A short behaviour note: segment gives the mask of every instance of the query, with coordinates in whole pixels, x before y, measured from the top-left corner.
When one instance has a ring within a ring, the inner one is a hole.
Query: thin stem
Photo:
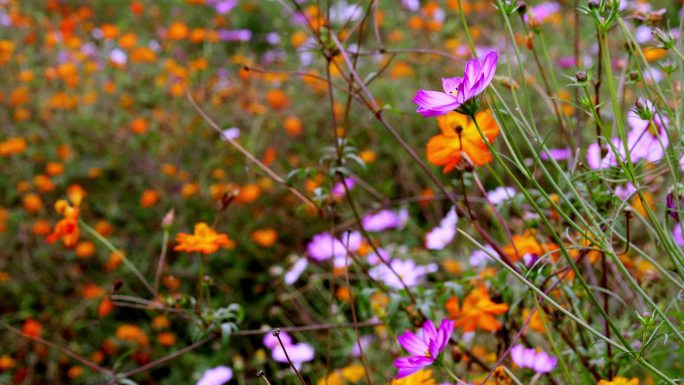
[[[280,336],[280,329],[275,329],[272,334],[276,337],[285,355],[288,362],[293,370],[297,376],[299,380],[302,385],[307,385],[299,371],[296,367],[292,361],[282,340]]]

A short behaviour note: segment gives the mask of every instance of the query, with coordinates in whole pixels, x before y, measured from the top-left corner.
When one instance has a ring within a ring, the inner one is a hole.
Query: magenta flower
[[[527,349],[522,345],[520,344],[513,347],[510,352],[513,362],[518,366],[522,368],[528,368],[533,370],[538,373],[547,373],[552,371],[555,367],[557,363],[557,358],[549,355],[545,352],[542,351],[538,352],[534,349]]]
[[[498,56],[497,51],[489,51],[482,61],[476,58],[469,60],[466,65],[463,77],[443,78],[442,81],[444,92],[424,90],[418,90],[412,101],[418,105],[417,112],[426,117],[430,117],[442,115],[454,110],[467,115],[474,115],[479,108],[481,94],[491,82],[496,71]]]
[[[421,336],[415,334],[407,331],[397,338],[398,342],[411,356],[398,358],[393,364],[398,370],[397,380],[398,379],[408,376],[435,362],[448,343],[452,334],[455,321],[443,320],[438,330],[436,329],[432,321],[429,320],[424,323]]]

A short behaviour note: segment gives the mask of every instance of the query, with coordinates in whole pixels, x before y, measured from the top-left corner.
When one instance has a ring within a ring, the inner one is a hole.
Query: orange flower
[[[6,354],[0,357],[0,371],[6,371],[13,368],[15,365],[16,361],[10,356]]]
[[[4,141],[0,143],[0,157],[7,157],[11,155],[20,153],[26,151],[27,145],[25,139],[19,137],[17,138],[11,138]]]
[[[475,125],[467,116],[454,112],[450,112],[437,118],[438,124],[442,134],[432,137],[427,145],[427,158],[430,163],[439,166],[444,166],[444,173],[448,172],[457,167],[463,169],[469,166],[481,166],[491,162],[493,158],[486,145],[482,139]],[[499,128],[489,112],[480,112],[475,116],[487,138],[491,143],[499,135]]]
[[[289,136],[295,137],[301,134],[302,130],[302,125],[301,120],[297,117],[291,116],[293,117],[287,117],[284,122],[283,126],[286,132]]]
[[[529,324],[529,328],[533,330],[541,333],[545,333],[546,329],[545,330],[544,324],[539,311],[535,311],[530,319]],[[529,316],[531,309],[524,309],[522,316],[525,321]]]
[[[176,338],[174,334],[170,332],[164,332],[159,334],[157,339],[160,345],[167,347],[169,347],[175,344],[176,340]]]
[[[503,249],[504,253],[514,262],[518,261],[522,257],[527,254],[535,254],[540,257],[549,252],[559,250],[559,247],[554,243],[540,243],[531,233],[527,232],[523,235],[516,235],[512,236],[512,244],[506,245]]]
[[[57,239],[61,239],[65,247],[70,248],[74,247],[78,240],[80,233],[78,225],[79,213],[79,207],[75,204],[72,206],[63,200],[59,200],[55,205],[56,211],[64,216],[64,218],[57,222],[53,230],[54,231],[45,238],[48,243],[54,243]],[[80,203],[80,198],[78,200]]]
[[[241,187],[238,195],[235,201],[237,203],[245,204],[250,203],[256,200],[260,196],[261,190],[258,185],[254,184],[248,184]]]
[[[146,132],[148,128],[148,126],[147,121],[143,118],[136,118],[131,122],[130,126],[130,130],[133,132],[137,134],[141,134]]]
[[[189,28],[185,24],[181,22],[175,22],[170,25],[168,30],[167,35],[171,40],[182,40],[186,38],[189,32]]]
[[[32,233],[39,236],[44,236],[50,233],[51,229],[51,226],[49,222],[45,220],[38,220],[33,224],[32,229]]]
[[[116,336],[117,338],[125,341],[134,342],[142,346],[146,346],[150,343],[148,337],[143,330],[139,327],[135,325],[129,324],[124,324],[119,326],[116,332]]]
[[[226,234],[219,234],[205,223],[197,223],[194,228],[194,234],[181,233],[176,236],[176,240],[179,244],[173,249],[177,251],[196,252],[206,254],[210,254],[216,252],[221,247],[230,249],[235,246],[233,241],[229,239]]]
[[[38,211],[42,208],[42,200],[38,195],[33,193],[29,193],[23,197],[23,205],[26,211],[30,213],[34,213]]]
[[[94,243],[89,241],[83,241],[81,242],[80,242],[76,245],[75,252],[78,257],[82,259],[86,259],[91,257],[95,252],[96,251],[96,247]]]
[[[278,89],[272,89],[267,92],[266,96],[266,100],[269,105],[274,109],[278,110],[289,105],[289,99],[287,95],[282,90]]]
[[[112,271],[117,269],[121,264],[123,260],[123,254],[120,252],[113,252],[108,256],[108,260],[107,261],[103,266],[104,270],[107,271]]]
[[[104,289],[92,283],[90,283],[83,287],[82,291],[82,295],[84,299],[94,299],[102,297],[106,292]]]
[[[276,231],[270,227],[266,229],[259,229],[252,232],[251,237],[254,242],[263,247],[270,247],[274,245],[277,240],[278,235]]]
[[[143,191],[142,196],[141,194],[140,205],[141,207],[146,208],[153,206],[157,203],[160,197],[160,194],[155,190],[148,189],[148,190]]]
[[[501,328],[502,324],[493,317],[508,312],[508,305],[504,304],[497,304],[491,301],[486,286],[482,285],[470,292],[463,302],[463,307],[459,306],[458,298],[453,297],[447,301],[446,308],[449,313],[451,319],[456,320],[454,327],[462,327],[464,332],[469,332],[474,331],[478,328],[489,332],[495,331]]]
[[[40,337],[42,333],[42,327],[41,323],[35,320],[31,319],[27,319],[24,323],[22,327],[22,332],[27,335],[34,337]]]

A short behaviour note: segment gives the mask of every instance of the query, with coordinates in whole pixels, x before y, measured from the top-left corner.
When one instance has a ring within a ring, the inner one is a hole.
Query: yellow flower
[[[347,381],[352,382],[357,382],[365,376],[365,369],[363,365],[359,364],[353,364],[342,369],[342,375]]]
[[[432,375],[432,370],[421,370],[411,375],[400,379],[393,379],[389,385],[435,385],[437,384],[435,380]]]
[[[628,379],[624,377],[619,376],[615,376],[612,380],[609,381],[605,380],[600,380],[597,385],[639,385],[639,379],[637,378]]]

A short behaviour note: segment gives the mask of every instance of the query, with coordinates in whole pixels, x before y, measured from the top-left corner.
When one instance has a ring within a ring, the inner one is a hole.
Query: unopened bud
[[[175,217],[175,211],[176,210],[172,209],[166,213],[162,221],[162,227],[166,229],[168,229],[173,224]]]
[[[578,71],[575,76],[577,81],[580,82],[585,82],[587,79],[587,73],[584,71]]]
[[[523,1],[518,1],[517,5],[518,9],[518,12],[521,14],[525,14],[527,11],[527,4]]]
[[[639,75],[638,72],[634,71],[630,71],[629,76],[630,80],[635,81],[639,79]]]

